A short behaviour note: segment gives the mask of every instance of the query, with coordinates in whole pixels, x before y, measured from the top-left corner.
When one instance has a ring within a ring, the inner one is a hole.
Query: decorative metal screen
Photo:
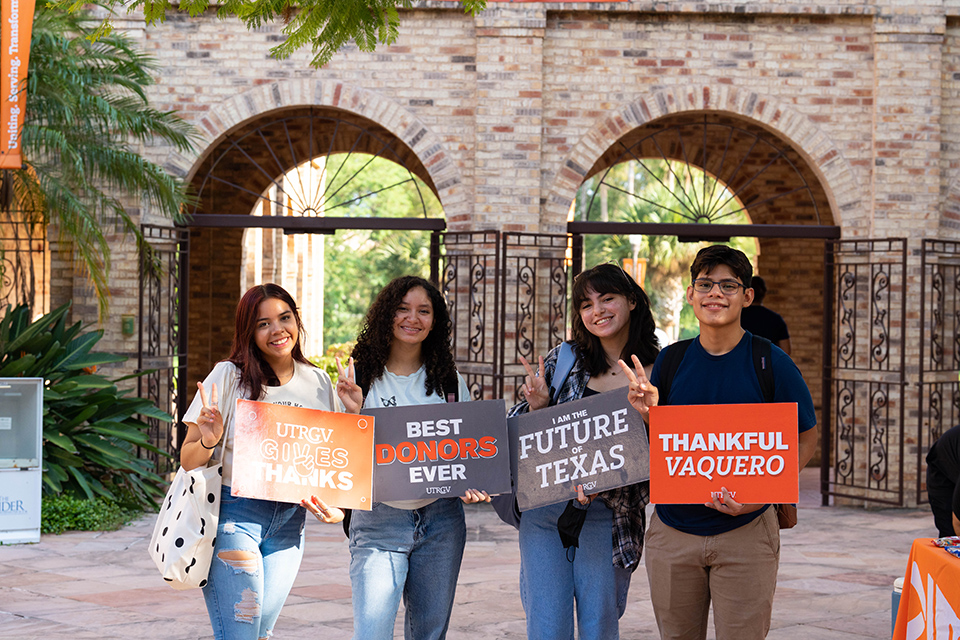
[[[141,252],[140,283],[140,322],[138,371],[149,371],[138,379],[138,394],[173,416],[174,420],[171,424],[154,418],[148,418],[150,443],[174,457],[169,459],[144,451],[143,456],[154,460],[158,474],[173,471],[178,467],[179,448],[187,430],[179,420],[186,408],[187,394],[181,386],[186,379],[187,352],[186,297],[181,293],[187,290],[187,262],[189,247],[189,230],[143,225],[142,232],[152,252]]]
[[[18,211],[1,211],[0,216],[0,308],[21,303],[29,305],[34,314],[49,312],[49,290],[50,275],[45,226],[39,223],[34,224],[17,220]]]
[[[904,495],[904,445],[903,438],[905,387],[905,307],[906,240],[902,239],[827,241],[825,253],[825,326],[832,328],[832,336],[824,340],[824,386],[822,478],[824,496],[832,495],[896,505],[902,504]]]
[[[519,359],[522,355],[536,369],[539,356],[545,356],[549,350],[567,338],[568,318],[568,302],[572,279],[580,270],[582,259],[582,236],[565,234],[559,235],[516,233],[505,233],[503,237],[502,282],[503,301],[499,323],[502,337],[501,354],[503,384],[502,395],[510,406],[522,399],[518,392],[525,374]]]
[[[916,500],[919,505],[927,502],[925,477],[926,467],[925,457],[930,446],[944,431],[960,423],[960,388],[957,383],[960,372],[960,242],[926,239],[922,245],[922,264],[921,289],[922,293],[920,347],[919,394],[919,426],[916,444]]]

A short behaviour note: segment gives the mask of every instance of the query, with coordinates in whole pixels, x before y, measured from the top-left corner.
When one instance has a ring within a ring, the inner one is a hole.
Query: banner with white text
[[[26,82],[35,4],[35,0],[2,0],[0,34],[0,73],[2,85],[0,92],[0,120],[2,120],[2,143],[0,143],[0,169],[18,169],[22,168],[21,145],[21,136],[26,106]]]
[[[372,509],[372,466],[375,419],[365,416],[280,405],[241,399],[237,401],[235,424],[232,495],[291,503],[298,503],[314,494],[331,506],[367,510]]]
[[[702,504],[711,500],[711,495],[725,487],[734,499],[741,504],[766,503],[797,503],[799,496],[798,423],[796,403],[764,403],[733,405],[687,405],[652,407],[650,414],[650,434],[651,502],[663,504]]]
[[[584,493],[591,494],[622,487],[649,479],[648,444],[642,418],[627,400],[627,388],[622,388],[572,402],[537,410],[509,419],[510,439],[517,490],[518,505],[521,511],[565,501],[577,497],[577,485],[583,485]]]
[[[362,414],[375,417],[377,426],[375,447],[374,498],[377,502],[460,496],[468,489],[484,490],[491,494],[510,492],[510,463],[507,447],[506,409],[504,400],[431,404],[363,410]]]

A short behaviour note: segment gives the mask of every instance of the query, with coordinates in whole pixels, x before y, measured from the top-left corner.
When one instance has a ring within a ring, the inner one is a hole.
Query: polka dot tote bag
[[[206,584],[218,526],[222,472],[222,465],[218,463],[213,466],[203,467],[188,471],[180,467],[164,499],[150,543],[149,552],[164,580],[174,589],[181,590],[202,587]]]

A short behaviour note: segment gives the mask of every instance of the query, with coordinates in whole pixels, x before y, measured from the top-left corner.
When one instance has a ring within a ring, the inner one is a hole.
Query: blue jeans
[[[615,568],[612,559],[612,540],[613,512],[599,499],[595,499],[589,507],[579,539],[579,548],[563,549],[556,524],[567,504],[562,503],[525,511],[520,520],[519,540],[521,557],[520,582],[521,599],[526,615],[528,640],[574,640],[574,606],[575,605],[579,640],[616,640],[619,636],[619,618],[625,606],[630,576],[630,571]]]
[[[466,536],[463,508],[459,498],[438,500],[420,509],[408,510],[397,509],[377,503],[371,511],[353,511],[350,527],[351,577],[355,640],[391,640],[393,632],[401,596],[405,606],[405,639],[410,640],[441,640],[445,637],[450,619]]]
[[[203,591],[215,638],[219,640],[251,640],[270,637],[283,605],[297,575],[303,552],[305,509],[299,505],[231,496],[230,487],[222,486],[220,517],[208,582]]]

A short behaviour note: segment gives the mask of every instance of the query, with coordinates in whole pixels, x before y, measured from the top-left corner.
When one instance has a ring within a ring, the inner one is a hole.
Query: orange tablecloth
[[[960,636],[960,618],[957,614],[960,609],[960,559],[933,545],[931,538],[920,538],[913,541],[909,558],[893,636],[893,640],[957,640]]]

